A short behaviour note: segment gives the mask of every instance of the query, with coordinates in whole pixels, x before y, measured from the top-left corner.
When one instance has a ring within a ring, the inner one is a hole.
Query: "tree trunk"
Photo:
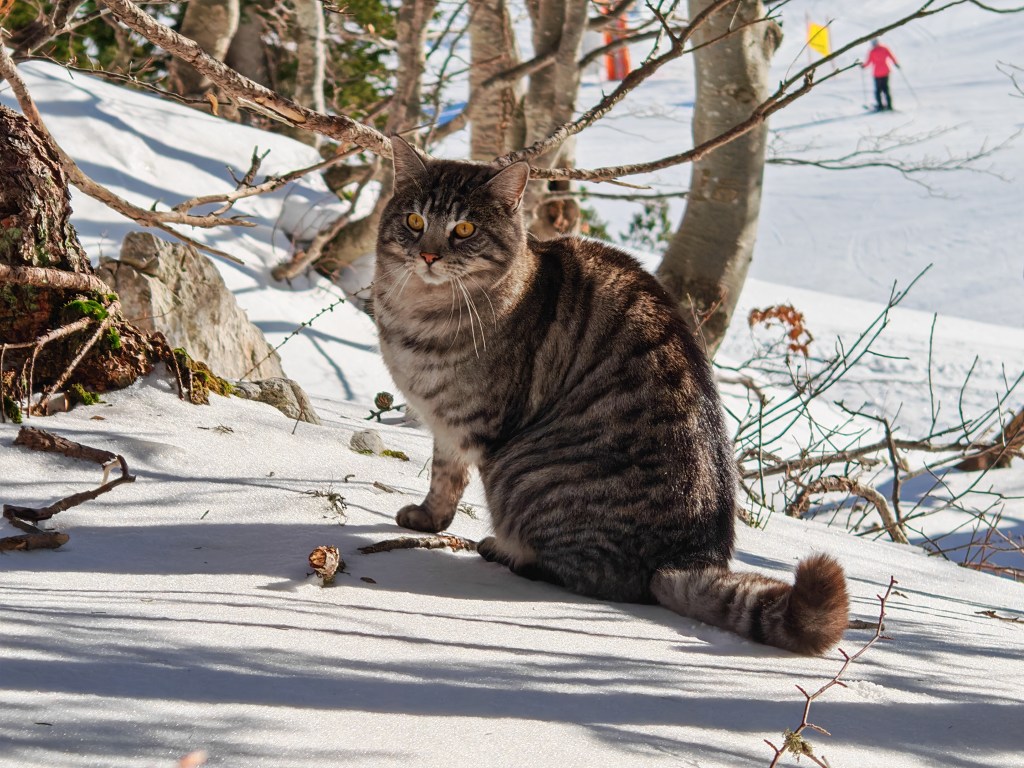
[[[17,401],[28,400],[31,393],[79,384],[92,391],[124,387],[151,369],[155,352],[149,339],[117,314],[116,298],[96,276],[70,222],[68,181],[57,159],[51,155],[45,140],[24,117],[0,105],[0,400],[7,415],[12,415]]]
[[[679,301],[681,312],[689,324],[702,333],[710,357],[714,355],[725,334],[748,271],[755,242],[761,197],[767,129],[763,124],[693,164],[685,214],[656,273],[665,287]],[[719,135],[749,117],[754,107],[767,97],[769,63],[781,40],[781,31],[775,23],[750,23],[765,16],[761,0],[741,0],[726,6],[701,27],[693,39],[697,87],[693,127],[695,145]],[[710,5],[710,0],[689,0],[690,18]],[[724,39],[703,48],[703,43],[742,27]]]
[[[259,2],[243,2],[240,9],[239,23],[225,58],[225,63],[249,79],[267,87],[273,86],[267,59],[266,48],[263,37],[266,31],[266,23],[263,17],[258,11]]]
[[[396,83],[389,109],[386,133],[390,135],[412,128],[421,122],[422,110],[422,78],[425,68],[427,27],[436,6],[436,0],[404,0],[399,7],[396,22],[397,58]]]
[[[547,137],[552,130],[574,117],[580,78],[579,62],[584,32],[587,26],[589,3],[585,0],[530,0],[527,4],[533,27],[533,40],[535,55],[553,55],[552,63],[531,75],[524,103],[525,145]],[[550,199],[552,192],[566,192],[570,183],[559,181],[546,184],[533,183],[528,188],[524,210],[532,233],[542,239],[578,231],[580,222],[579,207],[574,199]],[[575,164],[575,141],[571,137],[556,150],[534,159],[531,164],[538,168],[571,167]]]
[[[296,23],[295,36],[297,67],[293,99],[301,105],[320,112],[326,112],[324,95],[325,63],[326,58],[324,10],[319,0],[293,0],[296,14]],[[320,135],[312,132],[299,130],[293,133],[294,138],[318,147],[322,140]]]
[[[228,51],[239,22],[240,0],[189,0],[179,33],[198,43],[203,50],[218,60],[223,61]],[[211,83],[201,74],[178,58],[174,58],[169,65],[169,75],[173,91],[185,96],[196,96],[203,95]]]
[[[471,0],[470,45],[471,52],[470,85],[470,159],[487,162],[512,150],[512,133],[516,110],[520,95],[516,86],[498,87],[485,91],[480,87],[489,78],[516,65],[519,59],[514,30],[505,0]]]
[[[427,25],[436,6],[436,0],[409,0],[400,6],[396,20],[397,58],[396,83],[389,110],[385,133],[389,135],[405,131],[419,124],[422,116],[422,78],[425,68]],[[378,176],[382,191],[373,210],[367,217],[352,222],[325,246],[322,258],[317,263],[318,269],[333,275],[363,255],[374,253],[377,229],[382,212],[389,199],[392,182],[392,170],[390,164],[384,163]],[[412,142],[417,137],[409,136]]]

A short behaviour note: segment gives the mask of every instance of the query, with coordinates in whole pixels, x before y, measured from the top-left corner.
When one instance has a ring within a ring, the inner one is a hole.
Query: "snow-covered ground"
[[[767,766],[770,753],[762,741],[798,725],[804,700],[793,685],[815,689],[839,670],[839,658],[807,659],[754,644],[655,607],[606,604],[522,579],[473,555],[421,550],[363,555],[356,548],[398,535],[392,513],[426,491],[430,438],[415,428],[379,426],[386,446],[407,452],[410,461],[358,455],[347,448],[351,432],[367,427],[364,408],[320,401],[328,426],[294,425],[268,406],[219,398],[203,409],[178,402],[167,382],[148,381],[106,398],[108,404],[50,418],[42,425],[72,439],[124,454],[139,479],[56,518],[72,540],[57,552],[12,553],[0,558],[0,703],[0,766],[169,766],[189,750],[206,749],[210,765],[279,768],[324,763],[375,766]],[[962,569],[912,550],[778,517],[764,531],[741,529],[737,567],[786,574],[801,556],[825,550],[837,556],[849,573],[853,618],[877,620],[878,599],[892,574],[900,581],[885,624],[891,640],[871,650],[852,670],[847,689],[832,689],[812,710],[812,720],[834,736],[807,735],[834,766],[1022,766],[1019,692],[1021,627],[979,614],[1021,617],[1024,597],[1021,585]],[[57,457],[3,448],[4,501],[40,505],[98,482],[99,469]],[[319,588],[305,558],[320,545],[337,545],[349,568],[332,589]],[[459,513],[451,531],[478,540],[489,529],[478,488],[467,495],[479,520]],[[343,514],[307,491],[340,492],[348,506]],[[842,646],[853,653],[872,633],[850,630]],[[8,446],[16,428],[3,425],[0,440]]]
[[[361,556],[358,546],[398,535],[393,511],[426,492],[430,437],[410,425],[379,425],[387,447],[406,451],[411,461],[357,455],[346,447],[376,392],[392,386],[377,354],[372,323],[344,302],[280,348],[286,371],[315,396],[326,426],[294,425],[266,405],[216,398],[210,407],[187,407],[157,378],[105,397],[106,404],[36,422],[38,426],[124,455],[138,479],[54,519],[72,538],[61,550],[3,555],[0,566],[0,766],[170,766],[189,750],[207,749],[210,765],[280,767],[326,761],[363,765],[767,765],[771,753],[762,742],[798,725],[804,701],[794,684],[813,690],[839,670],[839,658],[805,659],[756,645],[653,607],[603,604],[520,579],[469,554],[422,550]],[[845,171],[769,166],[753,273],[737,311],[790,301],[806,315],[817,356],[859,333],[879,313],[894,280],[905,286],[926,264],[934,264],[902,304],[876,347],[828,399],[898,417],[902,435],[919,435],[930,425],[929,338],[933,387],[947,417],[984,412],[1024,367],[1024,255],[1019,246],[1024,157],[1019,140],[987,161],[999,174],[932,174],[939,197],[883,168]],[[882,642],[851,669],[848,688],[834,688],[814,705],[811,719],[834,735],[808,735],[833,766],[1024,766],[1019,683],[1024,667],[1021,625],[981,614],[1024,620],[1024,587],[927,556],[917,548],[855,538],[822,522],[796,522],[776,513],[762,530],[741,529],[737,566],[785,574],[808,552],[831,552],[849,572],[855,618],[872,622],[890,575],[899,579]],[[1024,126],[1024,105],[995,64],[1020,63],[1024,18],[960,9],[886,37],[913,88],[894,78],[895,115],[867,115],[859,74],[847,72],[772,120],[782,153],[836,157],[862,139],[895,130],[910,138],[948,127],[948,132],[898,152],[904,157],[969,153],[1001,142]],[[312,149],[50,66],[30,63],[21,69],[55,136],[90,174],[145,208],[234,187],[223,165],[245,171],[254,146],[271,149],[264,171],[293,170],[316,160]],[[274,284],[268,270],[290,254],[289,233],[320,225],[331,207],[325,187],[312,177],[276,194],[239,203],[256,228],[192,234],[244,259],[245,265],[216,262],[242,305],[275,345],[340,295],[323,280]],[[606,121],[580,137],[579,163],[590,166],[660,156],[686,143],[694,90],[689,67],[668,67]],[[5,504],[41,505],[98,483],[96,468],[10,446],[16,428],[0,425],[0,490]],[[787,37],[775,63],[778,79],[800,62],[804,13],[832,25],[836,45],[898,15],[910,2],[794,2],[783,6]],[[114,254],[129,223],[76,192],[74,220],[91,255]],[[305,562],[309,551],[337,544],[349,568],[332,589],[320,589]],[[452,531],[478,540],[489,529],[480,489],[473,484]],[[720,354],[723,362],[746,360],[756,343],[738,321]],[[1024,472],[1018,465],[989,474],[985,486],[1024,497]],[[623,203],[594,201],[604,218],[621,228],[634,209]],[[1024,501],[1007,504],[1007,532],[1024,534]],[[689,170],[679,167],[654,180],[684,189]],[[872,633],[852,630],[842,647],[853,653]],[[346,499],[342,514],[321,494],[334,491]],[[455,136],[444,151],[457,154],[464,139]],[[597,83],[584,87],[584,102],[600,91]]]

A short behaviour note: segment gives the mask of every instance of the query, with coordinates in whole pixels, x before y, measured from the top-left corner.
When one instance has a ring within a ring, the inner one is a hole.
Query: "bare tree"
[[[711,356],[724,336],[751,263],[759,215],[768,126],[763,122],[744,135],[693,163],[685,214],[656,272],[662,283],[680,303],[682,314],[693,327],[699,327]],[[768,95],[768,71],[771,59],[781,40],[781,31],[776,23],[766,20],[761,0],[741,0],[719,9],[695,35],[696,98],[693,127],[694,144],[699,145],[741,123]],[[712,4],[707,0],[690,0],[690,15],[696,15]]]
[[[182,35],[193,40],[215,59],[224,60],[239,23],[240,5],[239,0],[189,0],[180,29]],[[210,82],[200,73],[180,59],[173,59],[170,66],[170,78],[173,90],[182,95],[189,96],[202,95],[210,86]]]
[[[518,48],[506,0],[473,0],[470,4],[470,31],[471,65],[469,76],[471,100],[467,115],[470,125],[470,154],[472,159],[485,162],[507,153],[518,145],[513,134],[521,93],[517,83],[507,84],[492,88],[485,87],[491,79],[511,69],[519,63]]]
[[[527,3],[532,25],[533,46],[537,57],[548,63],[531,74],[523,105],[525,143],[530,144],[543,140],[557,127],[572,120],[575,112],[580,78],[579,62],[589,6],[587,0],[535,0]],[[548,199],[548,192],[563,192],[570,187],[566,180],[555,180],[545,186],[534,184],[528,190],[524,207],[526,215],[534,218],[530,230],[538,237],[545,238],[576,231],[579,227],[579,207],[572,198],[561,196],[554,200]],[[570,167],[575,166],[575,142],[571,137],[535,157],[530,162],[537,168]]]

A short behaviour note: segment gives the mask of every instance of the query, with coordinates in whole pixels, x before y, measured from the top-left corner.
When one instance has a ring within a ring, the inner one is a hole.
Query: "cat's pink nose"
[[[440,254],[426,253],[421,253],[421,256],[428,266],[433,264],[433,263],[441,258]]]

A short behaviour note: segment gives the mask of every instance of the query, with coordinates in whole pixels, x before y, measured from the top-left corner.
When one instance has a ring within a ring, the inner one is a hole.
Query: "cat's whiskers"
[[[454,281],[449,281],[451,288],[451,310],[447,319],[443,327],[438,332],[438,336],[443,336],[451,324],[454,317],[456,298],[456,291]]]
[[[394,280],[380,297],[381,305],[386,307],[392,294],[402,282],[401,276],[400,276]],[[392,272],[404,267],[408,273],[406,277],[407,280],[412,271],[407,264],[403,264],[383,276],[388,277]]]
[[[413,270],[411,268],[407,270],[404,278],[400,276],[396,279],[382,298],[385,305],[389,304],[392,296],[397,289],[399,292],[395,299],[400,298],[401,294],[413,274]]]
[[[479,289],[480,293],[486,298],[491,310],[493,323],[494,327],[497,328],[497,318],[493,303],[491,300],[489,295],[485,288],[481,287],[478,283],[472,282],[471,284]],[[470,279],[467,275],[466,280]]]
[[[402,294],[403,294],[406,287],[414,273],[414,270],[410,269],[407,274],[403,282],[398,294],[397,299],[401,299]]]
[[[471,293],[464,283],[461,278],[455,278],[458,282],[459,286],[467,300],[469,307],[471,321],[475,312],[477,321],[480,326],[482,346],[485,352],[487,348],[486,337],[484,331],[484,325],[478,310],[475,306]],[[479,358],[479,352],[476,347],[474,334],[474,350]]]
[[[460,297],[458,304],[459,311],[458,322],[452,342],[448,349],[449,352],[454,346],[458,338],[461,331],[462,315],[462,301]],[[454,298],[455,285],[455,281],[452,279],[451,283],[453,287],[453,296]]]

